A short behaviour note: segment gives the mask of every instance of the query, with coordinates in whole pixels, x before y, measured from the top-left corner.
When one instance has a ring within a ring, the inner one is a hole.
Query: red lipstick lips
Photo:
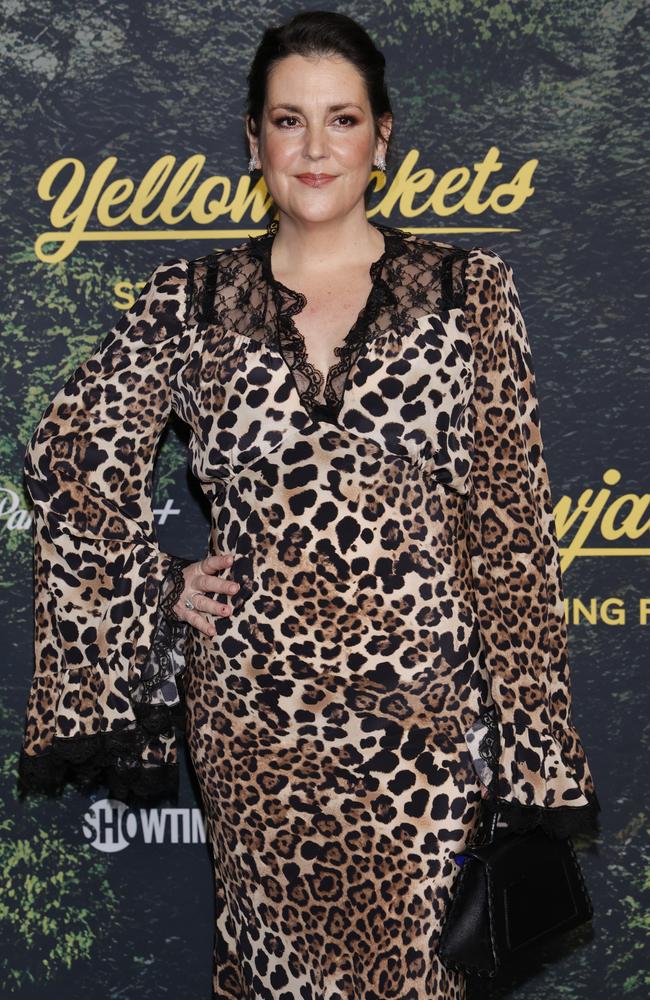
[[[295,175],[299,180],[308,185],[314,187],[319,187],[324,185],[335,178],[337,175],[306,173],[305,174]]]

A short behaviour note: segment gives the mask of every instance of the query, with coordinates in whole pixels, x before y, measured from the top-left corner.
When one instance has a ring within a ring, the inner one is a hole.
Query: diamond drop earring
[[[385,171],[386,167],[386,165],[385,160],[383,156],[380,156],[377,161],[375,165],[380,171]]]
[[[248,169],[249,173],[254,171],[256,169],[255,160],[255,156],[251,155],[249,159]]]

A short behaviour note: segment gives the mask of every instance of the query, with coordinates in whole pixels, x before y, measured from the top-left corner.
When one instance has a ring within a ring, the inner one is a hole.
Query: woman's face
[[[297,220],[316,222],[328,221],[347,214],[357,203],[362,202],[375,158],[386,153],[386,141],[375,139],[375,128],[364,80],[351,62],[339,57],[306,57],[291,55],[278,62],[270,71],[259,143],[248,129],[249,142],[261,165],[267,187],[279,209]],[[304,182],[299,175],[324,174],[335,175],[333,180],[316,186]],[[382,129],[388,138],[390,115],[386,115]]]

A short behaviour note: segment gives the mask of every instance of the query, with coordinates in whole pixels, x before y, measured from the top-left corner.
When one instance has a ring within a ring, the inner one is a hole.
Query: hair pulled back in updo
[[[379,120],[382,115],[392,110],[385,80],[385,59],[363,27],[351,17],[337,12],[323,11],[308,11],[297,14],[283,25],[267,28],[256,51],[247,77],[248,85],[246,113],[251,118],[251,131],[258,137],[260,133],[268,77],[271,68],[282,59],[295,54],[305,57],[339,55],[354,65],[364,80],[375,124],[375,138],[382,138]],[[390,163],[392,134],[386,152],[386,164]]]

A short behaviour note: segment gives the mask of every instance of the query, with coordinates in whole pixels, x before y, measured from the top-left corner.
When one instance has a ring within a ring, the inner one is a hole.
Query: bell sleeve
[[[18,795],[33,791],[57,795],[68,782],[86,790],[98,782],[108,785],[110,796],[128,802],[175,795],[177,788],[177,752],[175,728],[183,725],[184,695],[179,680],[185,666],[186,624],[172,610],[183,588],[182,568],[192,560],[162,552],[157,543],[152,510],[152,472],[157,445],[172,408],[172,382],[183,352],[187,261],[178,258],[154,269],[134,305],[124,313],[89,358],[80,364],[46,408],[27,446],[24,465],[26,489],[33,503],[34,664],[18,767]]]
[[[555,836],[594,832],[599,805],[585,751],[572,719],[572,700],[562,579],[549,480],[542,442],[539,408],[530,347],[511,266],[492,250],[471,248],[466,267],[466,317],[474,353],[474,389],[468,413],[471,461],[466,517],[468,547],[484,662],[490,679],[494,728],[486,718],[484,725],[495,767],[486,802],[513,829],[522,830],[539,825]]]

